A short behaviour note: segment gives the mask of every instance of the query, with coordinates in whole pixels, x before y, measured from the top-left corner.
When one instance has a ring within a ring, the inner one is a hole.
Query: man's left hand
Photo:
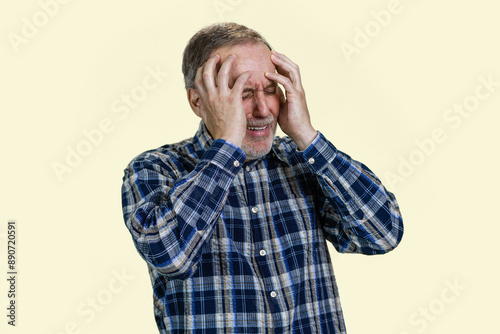
[[[276,67],[278,73],[265,72],[267,78],[280,84],[285,88],[286,97],[280,89],[280,100],[281,104],[278,122],[283,132],[289,136],[297,145],[300,150],[303,150],[309,146],[316,136],[318,132],[312,126],[305,96],[305,92],[302,85],[301,80],[299,67],[284,55],[273,50],[271,54],[271,60]]]

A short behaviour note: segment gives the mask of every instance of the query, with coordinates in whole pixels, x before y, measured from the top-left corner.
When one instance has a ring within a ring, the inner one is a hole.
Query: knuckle
[[[196,79],[194,83],[196,89],[197,87],[198,89],[202,87],[202,83],[200,79],[198,79],[200,78]]]
[[[207,97],[208,102],[213,106],[213,105],[217,104],[218,100],[219,99],[215,96],[209,94]]]

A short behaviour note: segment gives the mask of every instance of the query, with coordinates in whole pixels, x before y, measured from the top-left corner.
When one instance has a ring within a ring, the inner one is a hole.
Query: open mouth
[[[247,126],[246,130],[248,135],[252,136],[254,138],[260,137],[265,138],[270,135],[270,124],[268,124],[264,126]]]
[[[261,131],[265,130],[268,126],[268,125],[259,127],[252,126],[254,127],[250,126],[247,126],[247,129],[251,131]]]

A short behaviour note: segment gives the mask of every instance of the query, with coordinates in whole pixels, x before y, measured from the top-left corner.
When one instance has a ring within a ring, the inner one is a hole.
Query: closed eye
[[[244,91],[242,97],[243,100],[247,100],[253,97],[254,97],[254,95],[255,91],[253,91],[247,90],[249,91]],[[264,94],[269,95],[275,95],[276,93],[276,87],[268,87],[270,88],[266,88],[263,90]]]
[[[254,92],[246,92],[248,93],[244,93],[242,96],[242,99],[245,100],[252,98],[254,94],[252,93]]]

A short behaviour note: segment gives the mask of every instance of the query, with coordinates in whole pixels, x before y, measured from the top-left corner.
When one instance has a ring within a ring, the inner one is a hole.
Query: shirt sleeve
[[[382,254],[392,250],[398,245],[402,238],[403,232],[403,224],[398,204],[394,195],[385,188],[371,170],[363,164],[352,159],[346,154],[341,152],[320,133],[318,135],[308,148],[301,153],[309,167],[318,178],[320,186],[319,203],[324,229],[327,233],[327,237],[338,251],[343,253]]]
[[[183,173],[183,165],[178,157],[152,152],[141,155],[132,161],[125,170],[122,189],[122,204],[125,223],[131,234],[138,252],[150,265],[163,274],[177,278],[186,278],[192,275],[196,268],[206,243],[210,238],[215,224],[220,216],[231,185],[245,160],[245,154],[237,147],[223,140],[215,140],[206,152],[201,160],[189,174]]]

